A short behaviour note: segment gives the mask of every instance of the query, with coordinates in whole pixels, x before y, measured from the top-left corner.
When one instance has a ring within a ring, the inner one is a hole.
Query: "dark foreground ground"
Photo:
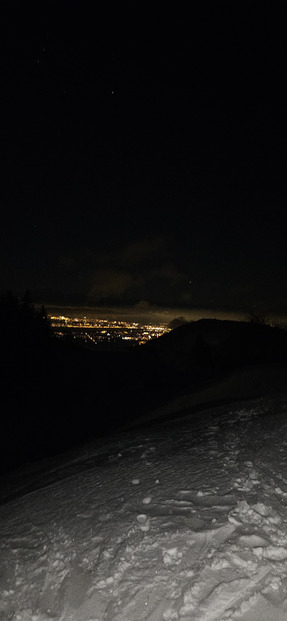
[[[151,412],[166,408],[166,416],[172,416],[172,406],[169,410],[167,404],[181,402],[184,410],[184,394],[194,394],[193,407],[195,412],[208,404],[258,397],[274,392],[281,393],[287,389],[287,334],[284,330],[244,323],[213,320],[201,320],[178,328],[145,346],[125,351],[91,351],[51,338],[49,343],[16,349],[5,356],[1,381],[1,415],[0,468],[2,472],[28,462],[60,452],[98,437],[109,435],[120,429],[151,418]]]

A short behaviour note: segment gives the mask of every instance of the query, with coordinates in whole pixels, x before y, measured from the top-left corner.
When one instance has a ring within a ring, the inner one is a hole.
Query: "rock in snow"
[[[2,477],[0,519],[0,619],[18,621],[186,621],[284,621],[287,616],[287,399],[277,397],[207,410],[192,418],[138,431],[125,432],[89,445],[81,449]]]

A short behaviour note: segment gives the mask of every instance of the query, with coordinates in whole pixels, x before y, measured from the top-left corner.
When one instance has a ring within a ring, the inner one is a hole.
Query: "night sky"
[[[59,2],[38,2],[38,8],[29,3],[8,3],[2,16],[1,57],[1,146],[2,152],[0,289],[23,294],[28,286],[36,302],[50,304],[132,305],[139,304],[194,308],[248,309],[256,304],[267,310],[287,311],[286,176],[286,135],[284,131],[286,112],[286,19],[274,3],[203,3],[200,10],[191,2],[189,15],[175,4],[169,15],[136,3],[133,12],[108,6],[105,15],[94,2]]]

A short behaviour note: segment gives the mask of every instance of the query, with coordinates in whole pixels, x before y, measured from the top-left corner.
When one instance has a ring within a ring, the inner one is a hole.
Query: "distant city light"
[[[132,345],[142,345],[154,338],[157,338],[170,330],[166,323],[156,324],[146,324],[142,325],[137,322],[131,322],[119,320],[112,320],[96,318],[88,320],[86,316],[80,317],[69,317],[61,315],[53,315],[49,317],[55,334],[59,338],[63,338],[71,336],[75,340],[95,345],[109,343],[109,345],[118,344],[124,341],[128,342]]]

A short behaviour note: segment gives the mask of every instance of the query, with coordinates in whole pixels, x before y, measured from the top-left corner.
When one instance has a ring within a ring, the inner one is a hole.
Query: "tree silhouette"
[[[30,350],[36,347],[42,346],[48,343],[50,336],[50,323],[45,308],[42,306],[40,310],[36,310],[31,297],[30,291],[28,289],[20,301],[10,290],[0,296],[0,338],[1,348],[7,355],[7,350],[11,354],[16,351],[20,354],[21,349]]]
[[[256,305],[254,305],[249,312],[247,318],[250,323],[258,325],[268,325],[270,322],[269,318],[265,311],[261,308]]]

